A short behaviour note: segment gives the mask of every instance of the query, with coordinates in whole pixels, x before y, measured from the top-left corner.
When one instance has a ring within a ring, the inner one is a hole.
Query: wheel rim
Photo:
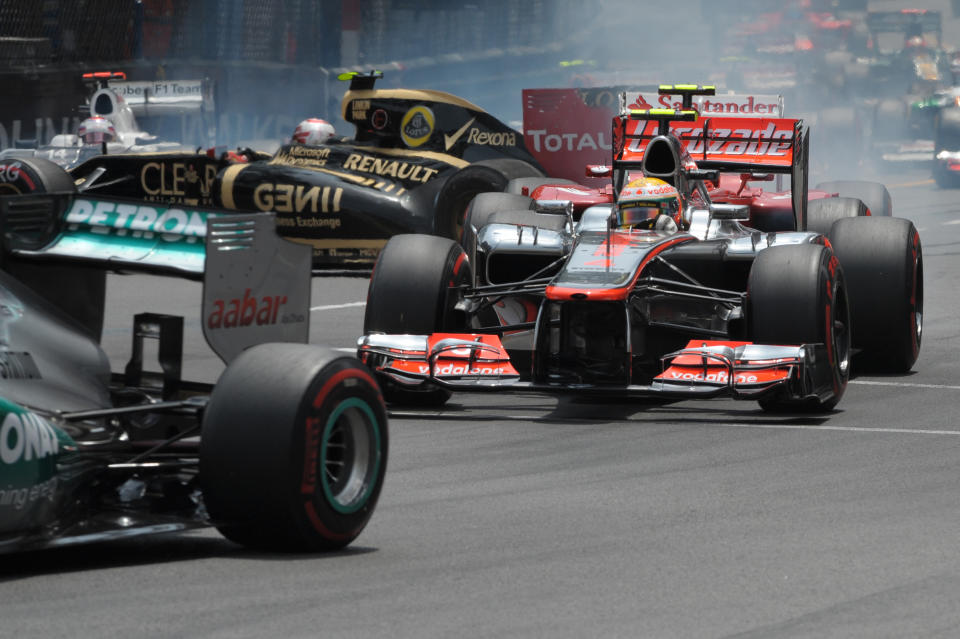
[[[326,424],[321,445],[320,458],[323,491],[331,507],[338,512],[348,514],[358,511],[367,504],[377,482],[380,467],[381,445],[379,425],[374,412],[364,400],[355,397],[342,401],[331,413]]]

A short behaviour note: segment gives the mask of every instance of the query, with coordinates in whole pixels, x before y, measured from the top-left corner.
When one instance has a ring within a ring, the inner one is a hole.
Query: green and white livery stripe
[[[118,266],[159,268],[196,274],[202,274],[204,267],[207,220],[218,215],[212,212],[187,208],[81,197],[77,197],[72,202],[64,217],[63,232],[51,245],[35,253],[65,257],[86,261],[109,262]]]

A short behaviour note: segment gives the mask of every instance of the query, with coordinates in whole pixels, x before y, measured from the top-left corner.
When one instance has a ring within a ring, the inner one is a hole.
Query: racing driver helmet
[[[334,127],[328,122],[322,119],[316,118],[310,118],[300,122],[297,126],[290,142],[295,144],[314,145],[323,144],[336,133]]]
[[[656,178],[643,177],[631,180],[620,192],[616,207],[616,224],[619,229],[642,229],[675,232],[684,227],[682,215],[682,204],[677,189],[663,180]]]
[[[116,131],[114,127],[109,120],[101,116],[93,116],[82,121],[78,130],[78,136],[85,145],[100,144],[106,142],[115,142],[118,138]]]

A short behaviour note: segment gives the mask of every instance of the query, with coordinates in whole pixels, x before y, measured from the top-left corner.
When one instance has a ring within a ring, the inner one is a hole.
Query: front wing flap
[[[514,385],[520,379],[498,337],[494,335],[452,334],[418,335],[391,335],[375,334],[361,337],[358,342],[358,357],[375,371],[397,383],[410,387],[434,384],[453,389],[470,390],[491,389]]]
[[[507,389],[555,393],[612,394],[623,396],[665,396],[675,398],[697,398],[728,397],[736,399],[756,399],[774,392],[783,393],[788,399],[829,398],[833,393],[831,369],[824,344],[786,345],[761,345],[748,342],[692,340],[684,348],[663,357],[663,371],[647,385],[602,386],[584,385],[555,385],[521,381],[497,335],[484,334],[389,335],[372,334],[358,339],[358,357],[382,377],[410,388],[427,388],[437,386],[453,390],[483,391]]]

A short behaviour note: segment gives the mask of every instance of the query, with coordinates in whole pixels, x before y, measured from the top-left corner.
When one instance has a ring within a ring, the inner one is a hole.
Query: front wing
[[[683,349],[663,356],[663,371],[648,384],[604,385],[551,384],[537,381],[522,381],[499,337],[487,334],[445,334],[428,335],[365,335],[358,340],[358,356],[382,379],[412,390],[428,390],[435,387],[465,391],[494,391],[509,390],[580,394],[611,394],[625,397],[659,396],[681,399],[724,397],[739,399],[757,399],[772,393],[782,393],[788,399],[829,399],[833,394],[831,367],[824,344],[788,345],[761,345],[748,342],[691,340]]]

